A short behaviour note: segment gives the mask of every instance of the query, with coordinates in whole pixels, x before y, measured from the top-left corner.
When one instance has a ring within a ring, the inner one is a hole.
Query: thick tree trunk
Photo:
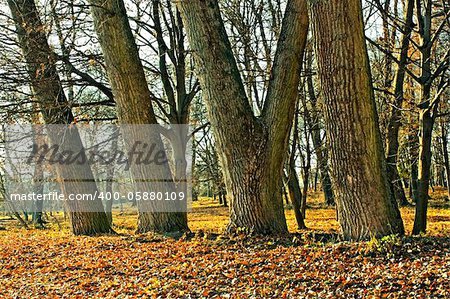
[[[230,222],[227,230],[231,232],[239,228],[258,233],[285,233],[287,229],[281,193],[281,180],[288,138],[294,114],[301,61],[306,40],[308,24],[305,0],[292,0],[288,1],[267,95],[261,117],[257,118],[253,113],[242,82],[225,28],[221,17],[217,0],[181,0],[176,3],[183,18],[196,64],[196,69],[208,107],[209,118],[213,127],[216,141],[220,152],[227,192],[230,197]]]
[[[361,4],[360,0],[330,0],[314,1],[310,0],[311,16],[315,41],[316,58],[318,62],[319,76],[325,100],[325,112],[327,139],[330,144],[331,172],[336,199],[339,221],[345,239],[360,240],[392,234],[404,234],[404,228],[397,205],[392,199],[386,176],[386,169],[377,117],[368,59],[364,36]]]
[[[70,124],[74,119],[63,90],[55,65],[55,56],[48,44],[44,27],[39,17],[34,0],[7,0],[17,29],[20,45],[28,68],[28,72],[33,90],[41,108],[45,124]],[[100,233],[108,233],[112,231],[109,225],[100,199],[87,202],[67,202],[73,233],[77,235],[90,235]],[[84,163],[83,165],[64,165],[56,167],[57,175],[62,181],[62,188],[66,194],[93,194],[97,192],[97,188],[90,166]],[[58,144],[61,150],[68,149],[79,149],[83,147],[77,128],[68,127],[57,132],[53,130],[49,137],[52,144]],[[64,178],[80,178],[82,174],[89,183],[82,184],[64,181]],[[97,212],[84,212],[91,210]]]
[[[89,0],[97,34],[105,59],[108,76],[117,105],[119,122],[123,124],[139,125],[144,124],[157,124],[151,101],[152,96],[148,88],[142,64],[139,57],[138,50],[129,23],[123,0]],[[153,211],[148,202],[138,201],[139,216],[137,232],[144,233],[149,231],[162,232],[182,232],[188,230],[187,221],[187,214],[183,212],[171,212]],[[159,180],[172,178],[168,164],[164,163],[160,165],[152,165],[144,166],[132,164],[131,171],[134,177],[145,180]],[[157,148],[163,150],[161,136],[154,129],[145,133],[150,134],[143,137],[143,132],[134,131],[129,126],[130,132],[123,137],[129,147],[134,140],[151,140]],[[152,190],[160,192],[174,192],[174,184],[169,182],[162,182],[158,183],[152,182]],[[144,183],[137,182],[137,190],[148,190]]]

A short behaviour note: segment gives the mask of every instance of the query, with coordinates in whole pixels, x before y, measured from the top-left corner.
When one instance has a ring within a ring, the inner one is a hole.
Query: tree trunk
[[[105,190],[105,194],[107,194],[111,196],[110,200],[106,201],[105,210],[108,220],[109,224],[111,225],[113,224],[113,220],[112,209],[114,200],[113,189],[114,168],[114,165],[107,165],[106,184]]]
[[[306,218],[306,213],[307,197],[309,185],[310,177],[311,153],[309,139],[309,135],[307,131],[307,124],[305,124],[304,130],[305,136],[305,140],[306,144],[305,149],[306,155],[305,155],[302,167],[303,173],[303,188],[301,200],[301,212],[303,216],[303,218]],[[305,110],[305,115],[309,113]]]
[[[448,150],[448,132],[446,126],[448,125],[443,122],[441,126],[441,127],[442,149],[444,161],[444,165],[446,178],[447,196],[446,200],[444,201],[449,201],[450,199],[450,164]]]
[[[221,194],[221,200],[223,204],[224,207],[228,207],[227,201],[226,198],[226,193],[227,192],[223,191],[219,194]]]
[[[307,229],[301,209],[302,194],[297,174],[296,175],[295,165],[294,168],[290,162],[289,166],[287,178],[287,182],[289,194],[290,201],[291,201],[295,216],[297,224],[298,229]]]
[[[109,199],[106,203],[105,210],[108,220],[109,224],[112,225],[113,223],[112,209],[113,203],[113,199],[112,197],[110,201]],[[105,191],[106,194],[111,194],[113,198],[113,183],[112,179],[106,182],[106,186]],[[107,171],[110,172],[110,170]],[[109,175],[108,177],[110,177]]]
[[[60,79],[55,66],[55,56],[49,47],[44,28],[33,0],[7,0],[16,26],[19,41],[27,66],[32,88],[41,108],[45,124],[71,124],[74,119],[63,90]],[[76,235],[90,235],[100,233],[112,233],[100,199],[87,202],[66,202],[72,225],[72,232]],[[82,165],[60,165],[56,167],[57,175],[61,180],[61,184],[65,194],[96,194],[97,188],[91,169],[86,163]],[[65,129],[55,130],[50,135],[50,143],[60,145],[60,150],[69,149],[82,149],[83,147],[78,131],[76,127],[66,127]],[[81,174],[89,183],[82,184],[64,181],[64,178],[80,178]],[[91,210],[96,212],[85,212]]]
[[[431,151],[432,135],[434,119],[428,109],[420,112],[419,120],[420,124],[420,129],[419,142],[420,146],[419,151],[419,163],[418,167],[419,171],[418,176],[418,184],[416,208],[413,232],[414,235],[426,232],[427,220],[427,210],[429,194],[428,193],[430,185],[430,178],[431,156],[432,155]]]
[[[421,80],[420,84],[421,90],[421,96],[419,105],[419,149],[418,172],[418,185],[415,218],[412,234],[426,233],[427,217],[428,195],[430,184],[432,133],[438,105],[431,106],[431,89],[433,84],[431,69],[431,52],[433,43],[431,42],[432,10],[431,2],[425,6],[424,16],[417,10],[420,21],[419,25],[421,41],[423,47],[420,51],[421,57],[420,67],[421,73]]]
[[[416,133],[414,129],[409,135],[408,138],[409,148],[410,170],[410,190],[409,188],[410,197],[415,204],[416,204],[418,195],[417,196],[418,184],[418,169],[417,165],[418,155],[417,146],[419,142],[417,132]]]
[[[43,180],[44,178],[42,165],[36,163],[33,178],[34,188],[33,192],[35,192],[35,194],[42,194],[44,190]],[[43,201],[39,200],[34,202],[35,207],[34,208],[32,220],[36,228],[44,228],[44,222],[42,218],[43,212]]]
[[[317,99],[314,88],[312,77],[311,62],[312,64],[312,55],[308,55],[308,65],[310,69],[308,73],[307,82],[308,92],[312,107],[311,112],[313,116],[311,121],[309,117],[305,120],[310,123],[309,124],[312,135],[312,139],[314,150],[316,154],[317,159],[317,163],[320,171],[322,187],[324,193],[325,199],[325,203],[328,205],[334,205],[335,203],[330,176],[329,177],[328,160],[328,153],[323,147],[320,129],[320,121],[317,109]]]
[[[289,196],[287,191],[286,186],[283,186],[281,191],[284,199],[285,200],[285,204],[288,205],[290,203]],[[286,179],[285,180],[286,182]]]
[[[138,50],[130,26],[123,0],[89,0],[96,30],[105,59],[105,64],[108,76],[117,105],[119,122],[123,124],[139,125],[146,124],[157,124],[151,101],[152,96],[148,88],[142,64],[139,57]],[[149,231],[160,232],[181,232],[189,230],[187,224],[187,214],[183,212],[174,212],[154,211],[149,202],[137,201],[139,213],[137,232],[144,233]],[[145,180],[153,180],[152,189],[159,192],[171,192],[175,190],[173,181],[168,179],[172,176],[167,163],[149,165],[145,166],[133,163],[130,168],[134,178]],[[134,127],[129,126],[130,131],[123,136],[128,147],[130,147],[134,140],[150,140],[160,150],[164,149],[160,134],[154,130],[150,130],[144,134]],[[136,190],[148,190],[146,182],[136,182]],[[166,178],[168,182],[154,182]]]
[[[292,136],[292,142],[290,151],[289,160],[287,166],[287,175],[286,179],[288,188],[290,201],[291,201],[296,219],[298,229],[306,229],[306,226],[304,222],[305,217],[305,211],[304,209],[306,205],[303,205],[304,199],[306,200],[302,193],[298,177],[296,170],[295,156],[296,156],[297,147],[299,136],[299,113],[296,113],[294,117],[293,131]]]
[[[107,196],[110,196],[110,200],[106,201],[105,210],[108,220],[109,224],[112,226],[113,222],[112,207],[113,207],[114,199],[113,189],[114,177],[115,169],[114,164],[110,163],[111,164],[106,165],[106,175],[105,190],[105,194],[107,194]],[[115,132],[112,134],[110,138],[112,138],[111,143],[111,152],[117,152],[118,146],[119,133],[119,129],[117,128]]]
[[[404,90],[403,88],[405,76],[405,68],[407,67],[409,44],[413,27],[413,18],[414,0],[407,0],[406,5],[405,23],[401,43],[401,51],[395,77],[394,104],[391,109],[386,135],[386,149],[387,171],[389,181],[391,185],[391,189],[395,198],[400,206],[404,206],[409,204],[402,186],[397,166],[397,158],[399,146],[399,132],[401,125],[401,110],[404,100]]]
[[[317,168],[316,167],[314,174],[314,179],[313,188],[314,192],[317,192],[318,179],[319,173]]]
[[[388,182],[386,178],[386,168],[371,81],[370,69],[364,36],[361,1],[357,0],[330,0],[314,1],[310,0],[310,4],[316,55],[321,85],[324,94],[326,127],[332,165],[331,172],[336,199],[339,222],[345,239],[360,240],[392,234],[404,234],[404,227],[396,202],[392,201]]]
[[[44,183],[43,185],[44,177],[44,170],[42,164],[36,163],[34,171],[33,180],[34,187],[33,188],[33,192],[36,194],[42,194],[44,190]],[[39,200],[34,202],[34,206],[33,217],[32,217],[35,227],[40,228],[44,228],[44,222],[42,218],[43,214],[43,201]],[[42,127],[38,126],[34,131],[34,143],[40,145],[42,144],[42,136],[43,132],[42,131]],[[34,114],[32,118],[33,123],[39,123],[39,114]],[[39,109],[36,104],[34,108]]]
[[[440,92],[446,88],[446,82],[443,77],[438,86],[438,91],[432,102],[430,98],[432,85],[432,80],[425,80],[422,82],[427,82],[422,87],[422,103],[418,106],[422,106],[419,115],[419,152],[418,175],[418,183],[416,209],[413,230],[414,235],[426,232],[427,220],[427,210],[429,195],[431,165],[432,151],[431,153],[433,127],[435,122],[436,116],[438,112]],[[423,64],[428,65],[428,66],[422,67],[422,71],[429,74],[429,64],[431,47],[427,48],[422,51]],[[424,78],[431,78],[427,76]]]
[[[250,232],[267,234],[286,233],[287,228],[280,189],[288,137],[293,120],[302,58],[308,29],[308,19],[305,0],[290,0],[288,3],[278,44],[268,90],[261,117],[255,117],[249,103],[245,90],[220,13],[217,0],[181,0],[176,3],[183,18],[196,64],[196,70],[199,77],[220,154],[227,191],[230,198],[230,221],[227,232],[242,228]]]

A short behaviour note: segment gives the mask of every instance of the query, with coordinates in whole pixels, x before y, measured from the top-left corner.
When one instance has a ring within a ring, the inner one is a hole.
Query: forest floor
[[[319,193],[313,193],[308,200],[309,205],[306,221],[309,230],[297,231],[292,210],[285,211],[292,236],[270,237],[225,236],[221,234],[228,220],[228,210],[210,199],[202,198],[193,204],[193,210],[189,215],[189,225],[194,234],[177,240],[159,235],[135,235],[136,214],[115,214],[114,222],[118,235],[94,237],[77,237],[70,235],[67,222],[49,223],[46,230],[22,229],[17,221],[0,216],[0,226],[6,230],[0,230],[0,298],[361,298],[450,298],[450,203],[444,202],[445,190],[436,190],[430,202],[428,232],[426,236],[401,238],[390,236],[381,240],[353,243],[339,241],[335,210],[321,205],[322,199]],[[414,207],[402,208],[402,214],[408,233],[412,228]]]

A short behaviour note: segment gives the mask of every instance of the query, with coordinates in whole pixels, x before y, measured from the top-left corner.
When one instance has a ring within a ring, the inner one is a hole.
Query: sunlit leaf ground
[[[319,193],[310,196],[306,223],[310,230],[297,232],[293,212],[286,210],[291,236],[271,238],[220,235],[227,222],[228,211],[210,199],[204,198],[195,203],[189,216],[190,226],[194,234],[177,240],[156,235],[135,235],[136,215],[130,214],[123,215],[115,214],[115,229],[120,235],[96,237],[75,237],[70,235],[67,224],[58,214],[59,225],[53,221],[46,230],[22,229],[16,221],[8,220],[2,215],[0,225],[7,229],[0,231],[0,298],[256,298],[450,298],[450,205],[444,202],[445,190],[437,190],[432,196],[429,218],[429,233],[422,237],[407,237],[402,239],[391,236],[382,240],[356,243],[341,242],[337,240],[338,226],[333,209],[322,206]],[[411,231],[414,213],[414,207],[402,208],[402,213],[407,230]]]

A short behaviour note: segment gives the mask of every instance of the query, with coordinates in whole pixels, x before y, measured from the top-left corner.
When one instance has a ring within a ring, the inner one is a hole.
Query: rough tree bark
[[[105,64],[108,76],[117,105],[119,123],[124,124],[138,125],[147,124],[157,124],[152,104],[152,96],[148,87],[144,71],[128,19],[125,6],[123,0],[89,0],[95,27],[105,59]],[[146,202],[138,201],[139,216],[137,232],[143,233],[151,231],[158,232],[182,232],[188,230],[187,219],[187,214],[183,212],[152,212]],[[161,165],[150,165],[145,168],[134,164],[130,166],[133,176],[143,179],[159,179],[171,177],[169,165],[165,163]],[[125,141],[130,140],[151,140],[159,150],[163,148],[161,137],[158,132],[153,132],[151,136],[140,136],[141,132],[131,130],[129,133],[135,136],[124,136]],[[167,182],[160,182],[157,187],[158,191],[166,190],[171,192],[174,185]],[[156,188],[157,183],[153,182],[152,188]],[[137,183],[142,185],[139,189],[144,188],[143,183]]]
[[[19,43],[26,62],[33,92],[38,100],[46,124],[71,124],[74,119],[62,87],[56,68],[55,54],[50,49],[46,36],[45,28],[40,19],[34,0],[7,0],[16,27]],[[112,232],[100,199],[88,202],[67,202],[72,228],[72,232],[76,235],[89,235]],[[88,165],[61,165],[56,167],[58,177],[61,179],[63,189],[66,194],[93,194],[98,190],[91,169]],[[49,135],[51,143],[60,145],[61,150],[68,148],[82,148],[82,141],[75,126],[71,128],[67,127],[61,132]],[[82,184],[64,181],[64,178],[80,177],[80,174],[91,183]],[[103,212],[80,212],[90,210]]]
[[[268,90],[261,117],[256,117],[250,106],[221,16],[217,0],[181,0],[176,2],[185,23],[191,48],[196,62],[196,69],[208,108],[209,118],[213,127],[223,166],[227,192],[230,197],[230,222],[228,226],[228,232],[241,228],[258,233],[286,233],[287,229],[281,194],[281,181],[289,134],[294,115],[302,56],[306,41],[308,26],[307,8],[305,0],[288,0],[286,11],[278,44]]]
[[[392,234],[404,234],[403,223],[396,203],[392,200],[386,174],[386,169],[377,117],[367,52],[364,36],[361,0],[310,0],[311,17],[320,81],[324,95],[326,128],[330,151],[331,165],[331,175],[335,193],[339,222],[345,239],[360,240]]]

